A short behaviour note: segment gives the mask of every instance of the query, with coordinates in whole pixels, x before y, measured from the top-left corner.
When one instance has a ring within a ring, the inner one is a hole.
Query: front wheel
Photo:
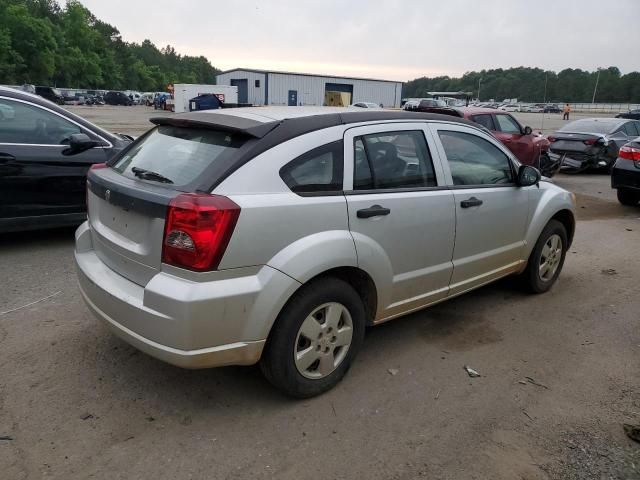
[[[363,341],[365,325],[365,312],[363,304],[357,292],[348,283],[336,278],[327,277],[315,281],[302,287],[292,298],[281,312],[270,334],[260,365],[267,380],[287,395],[298,398],[307,398],[326,392],[340,382],[348,370]]]
[[[563,266],[568,246],[568,238],[566,229],[563,224],[556,220],[551,220],[544,229],[537,241],[530,256],[527,267],[523,275],[527,288],[535,293],[543,293],[549,290],[558,278]]]

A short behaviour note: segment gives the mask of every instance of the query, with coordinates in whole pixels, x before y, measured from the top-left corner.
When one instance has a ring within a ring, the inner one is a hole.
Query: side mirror
[[[533,132],[531,127],[527,126],[525,126],[523,132],[524,135],[531,135],[532,133]]]
[[[539,170],[529,165],[520,165],[517,176],[517,185],[520,187],[525,187],[534,185],[538,184],[541,179],[541,174]]]
[[[63,150],[61,154],[69,156],[83,152],[92,148],[99,145],[99,142],[92,140],[88,135],[81,133],[76,134],[72,134],[69,138],[69,147]]]

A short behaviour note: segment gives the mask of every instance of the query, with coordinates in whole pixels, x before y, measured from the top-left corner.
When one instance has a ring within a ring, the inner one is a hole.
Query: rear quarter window
[[[280,176],[286,185],[295,193],[302,195],[314,195],[331,194],[343,191],[343,141],[339,140],[316,148],[300,156],[288,163],[280,169]]]

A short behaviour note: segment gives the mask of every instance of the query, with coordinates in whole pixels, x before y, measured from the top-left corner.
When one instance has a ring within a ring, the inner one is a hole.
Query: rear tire
[[[527,288],[534,293],[543,293],[549,290],[553,285],[557,279],[562,269],[564,262],[568,245],[568,238],[566,229],[562,223],[556,220],[551,220],[544,229],[537,241],[530,256],[527,267],[523,275],[523,279]]]
[[[631,206],[637,206],[640,201],[640,192],[633,191],[628,189],[618,188],[617,191],[617,196],[618,200],[622,205]]]
[[[319,395],[329,390],[339,383],[347,372],[358,352],[364,338],[365,322],[365,310],[361,299],[356,291],[346,282],[337,278],[325,277],[314,281],[300,288],[281,311],[270,333],[260,364],[263,374],[271,384],[287,395],[297,398],[306,398]]]

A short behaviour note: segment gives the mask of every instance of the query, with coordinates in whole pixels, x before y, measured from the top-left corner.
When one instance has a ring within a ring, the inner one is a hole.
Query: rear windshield
[[[195,180],[211,165],[221,158],[225,154],[232,153],[243,145],[247,138],[225,132],[207,129],[169,126],[158,126],[139,143],[126,152],[113,166],[115,170],[128,177],[137,178],[131,168],[135,167],[159,174],[168,179],[174,184],[180,186],[190,184]]]
[[[589,119],[585,119],[572,122],[563,127],[558,131],[562,131],[576,133],[594,133],[605,134],[610,132],[618,125],[607,122],[602,122]]]

